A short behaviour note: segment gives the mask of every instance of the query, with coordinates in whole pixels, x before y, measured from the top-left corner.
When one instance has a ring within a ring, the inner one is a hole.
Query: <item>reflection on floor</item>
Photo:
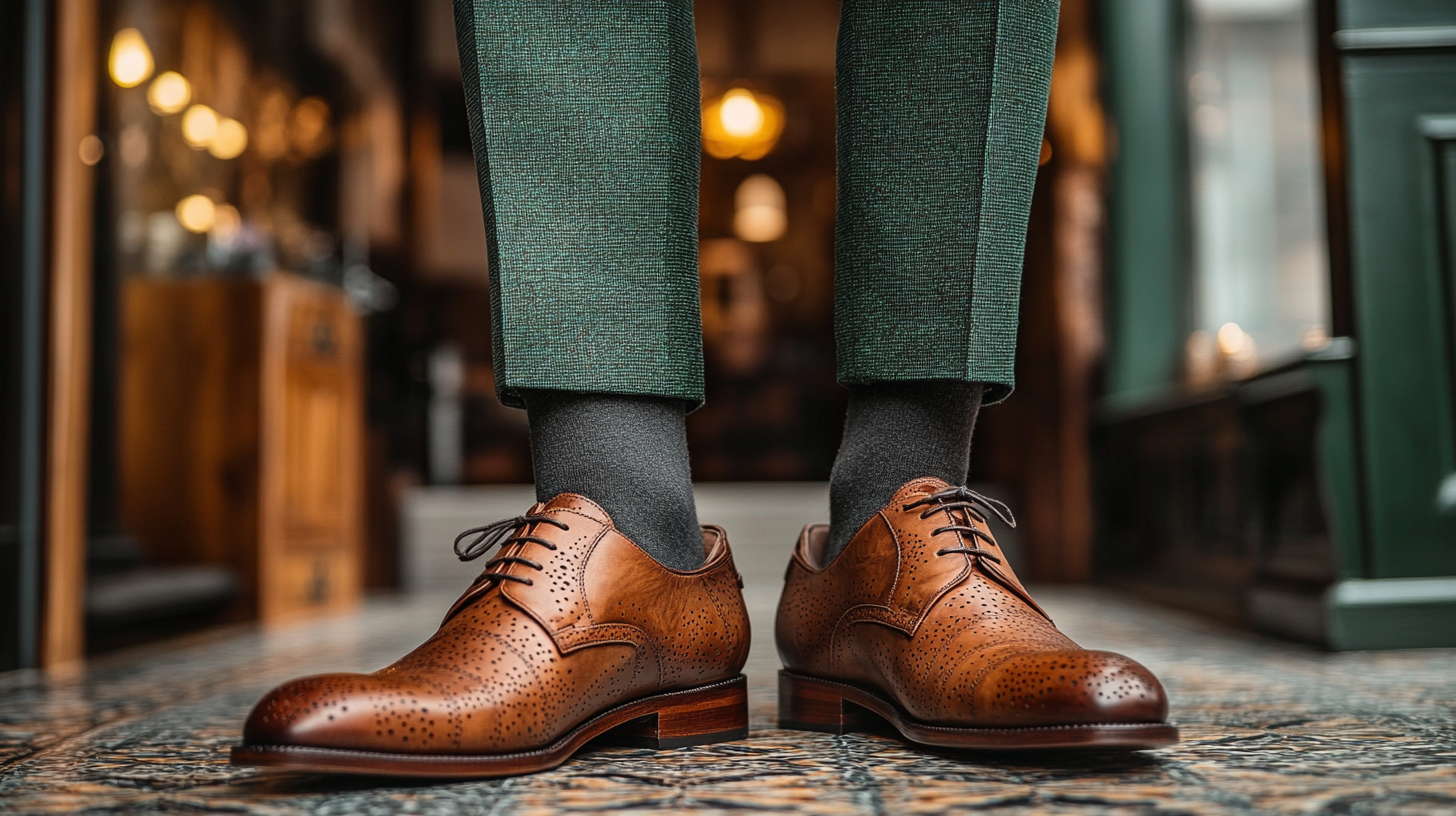
[[[556,771],[516,779],[445,784],[266,773],[226,765],[226,754],[250,705],[268,687],[291,676],[321,670],[368,670],[386,663],[427,636],[451,598],[433,594],[373,600],[357,615],[266,632],[241,627],[108,657],[71,676],[0,675],[0,812],[39,813],[74,812],[413,813],[705,812],[906,813],[983,810],[1011,813],[1092,813],[1116,808],[1145,813],[1456,813],[1456,650],[1325,654],[1236,632],[1096,589],[1044,588],[1037,595],[1067,632],[1086,646],[1125,651],[1165,678],[1185,740],[1178,748],[1133,755],[980,755],[922,750],[878,735],[831,736],[775,730],[774,658],[770,622],[785,547],[745,542],[740,549],[757,636],[748,672],[752,685],[752,735],[741,742],[663,752],[611,748],[583,755]]]

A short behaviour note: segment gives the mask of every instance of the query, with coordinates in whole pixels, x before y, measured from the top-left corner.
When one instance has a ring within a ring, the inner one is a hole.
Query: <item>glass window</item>
[[[1232,376],[1246,375],[1326,343],[1329,289],[1319,156],[1318,80],[1312,3],[1305,0],[1192,0],[1187,7],[1187,90],[1190,145],[1194,337],[1189,342],[1190,363],[1208,359]]]

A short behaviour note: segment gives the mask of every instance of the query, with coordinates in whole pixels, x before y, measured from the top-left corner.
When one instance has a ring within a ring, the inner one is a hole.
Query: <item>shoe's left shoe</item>
[[[907,482],[881,511],[865,523],[838,556],[826,564],[827,525],[809,525],[795,548],[777,615],[776,642],[786,670],[780,673],[779,717],[782,727],[843,733],[870,725],[869,712],[887,721],[909,740],[937,746],[994,749],[1097,748],[1143,749],[1176,744],[1179,732],[1165,721],[1169,705],[1161,684],[1148,669],[1120,654],[1083,649],[1059,631],[1014,574],[989,529],[987,514],[1006,513],[1004,506],[966,489],[928,478]]]
[[[749,624],[726,536],[720,527],[704,526],[705,565],[685,573],[662,566],[616,529],[606,511],[580,495],[562,494],[516,518],[467,532],[479,537],[465,545],[463,557],[478,555],[499,541],[503,550],[453,606],[435,636],[393,665],[371,674],[327,674],[293,680],[265,695],[245,721],[242,745],[232,751],[233,764],[287,767],[295,770],[431,777],[492,777],[534,772],[558,766],[594,737],[639,747],[668,748],[744,738],[747,733],[746,685],[741,672],[749,647]]]

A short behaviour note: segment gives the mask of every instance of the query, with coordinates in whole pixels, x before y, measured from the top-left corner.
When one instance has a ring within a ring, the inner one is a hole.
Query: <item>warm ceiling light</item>
[[[134,87],[145,81],[151,74],[154,66],[152,54],[144,38],[137,29],[127,28],[117,32],[113,39],[109,56],[109,69],[111,77],[116,84],[124,88]]]
[[[1235,354],[1243,345],[1244,333],[1237,323],[1229,322],[1221,326],[1216,335],[1219,348],[1224,354],[1229,355]]]
[[[719,119],[725,131],[731,136],[739,138],[748,138],[754,136],[762,128],[764,121],[763,109],[751,92],[743,89],[733,89],[725,94],[719,108]]]
[[[776,240],[783,236],[787,226],[785,193],[779,183],[767,174],[755,174],[747,178],[740,184],[735,193],[734,233],[742,240],[752,242],[766,242]]]
[[[219,119],[215,111],[208,106],[199,104],[189,108],[183,116],[182,123],[182,134],[188,143],[195,149],[202,149],[208,146],[217,135]]]
[[[237,120],[223,117],[218,122],[215,134],[207,149],[215,157],[221,159],[230,159],[235,158],[245,150],[248,142],[248,134],[246,128]]]
[[[717,99],[711,101],[704,107],[702,125],[705,150],[715,158],[739,158],[750,160],[761,158],[771,151],[782,132],[784,122],[783,107],[775,98],[742,88],[733,88]]]
[[[212,229],[216,221],[216,207],[209,197],[195,193],[183,199],[176,205],[175,214],[180,224],[190,232],[201,234],[207,232]]]
[[[173,114],[182,110],[190,100],[191,96],[190,84],[180,73],[169,71],[161,74],[150,84],[147,96],[148,102],[153,111],[159,114]]]

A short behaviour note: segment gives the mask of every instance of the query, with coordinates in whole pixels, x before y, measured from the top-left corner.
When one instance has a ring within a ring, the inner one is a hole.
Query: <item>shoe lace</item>
[[[526,514],[463,530],[454,540],[454,552],[462,562],[468,562],[484,555],[498,545],[504,550],[509,544],[527,542],[540,544],[553,551],[558,549],[557,545],[545,538],[529,533],[532,526],[538,524],[550,524],[566,531],[570,529],[566,523],[550,515],[538,514]],[[476,582],[510,580],[529,585],[535,583],[530,578],[492,571],[495,565],[515,563],[530,567],[539,571],[544,569],[543,565],[530,559],[514,555],[502,555],[487,562]],[[526,530],[523,534],[507,535],[515,530]],[[476,536],[467,542],[471,536]]]
[[[995,545],[994,539],[987,530],[983,530],[972,524],[960,524],[949,511],[962,510],[967,517],[988,526],[988,513],[996,516],[1012,528],[1016,528],[1016,522],[1009,508],[1005,503],[972,490],[965,486],[957,486],[935,492],[921,499],[904,505],[902,510],[909,511],[918,507],[927,508],[919,515],[922,520],[936,513],[946,512],[952,523],[933,530],[931,535],[935,536],[950,532],[970,537],[975,546],[963,546],[946,547],[937,551],[937,555],[959,553],[1001,564],[1003,559],[993,553],[980,547],[980,541]]]

